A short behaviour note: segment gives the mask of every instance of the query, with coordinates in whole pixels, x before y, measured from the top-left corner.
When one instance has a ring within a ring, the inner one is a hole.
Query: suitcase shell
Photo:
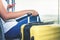
[[[27,24],[25,24],[21,26],[21,32],[22,36],[21,40],[30,40],[30,31],[31,25]]]
[[[24,36],[23,38],[24,35],[24,31],[23,33],[24,30],[23,30],[26,24],[25,24],[21,26],[21,32],[22,36],[21,40],[24,40]]]
[[[30,28],[30,40],[60,40],[60,26],[56,25],[52,24],[54,25],[35,25]]]
[[[46,22],[48,23],[30,23],[22,25],[21,28],[22,39],[20,40],[30,40],[30,28],[34,26],[35,25],[42,25],[51,24],[51,22]]]
[[[30,40],[30,36],[29,33],[30,33],[30,28],[31,26],[29,25],[29,23],[36,23],[36,22],[41,22],[40,18],[38,14],[37,16],[30,16],[30,15],[28,15],[29,17],[27,18],[28,19],[28,23],[26,24],[26,25],[24,25],[21,27],[22,40]],[[27,26],[29,26],[28,28]],[[27,35],[24,35],[27,34]],[[27,24],[28,24],[28,25]],[[24,27],[23,27],[24,26]],[[28,30],[28,31],[27,31]],[[26,37],[25,37],[26,36]]]

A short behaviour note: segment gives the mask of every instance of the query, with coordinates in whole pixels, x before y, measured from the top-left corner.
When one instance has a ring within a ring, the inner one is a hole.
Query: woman
[[[18,12],[7,12],[7,10],[4,7],[3,3],[2,3],[2,0],[0,0],[0,16],[4,21],[9,19],[13,19],[25,15],[26,13],[32,13],[33,16],[35,16],[39,14],[35,10],[23,10]],[[18,28],[20,28],[21,25],[20,25],[20,23],[16,24],[16,26],[13,27],[12,29],[4,34],[6,35],[6,37],[9,37],[9,34],[10,34],[10,37],[11,35],[16,35],[15,33],[17,33],[19,37],[19,34],[17,32],[19,32],[19,31],[17,31]],[[16,28],[15,33],[12,34],[14,28]],[[19,24],[19,25],[18,24]],[[18,26],[17,25],[18,25]],[[17,26],[17,27],[16,26]],[[13,36],[12,37],[13,37]]]

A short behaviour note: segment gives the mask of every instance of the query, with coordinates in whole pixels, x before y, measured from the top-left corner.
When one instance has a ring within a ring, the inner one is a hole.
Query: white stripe
[[[4,29],[4,33],[6,33],[8,31],[18,23],[19,22],[5,22],[7,23],[3,24]]]
[[[28,23],[30,23],[30,17],[28,17]]]

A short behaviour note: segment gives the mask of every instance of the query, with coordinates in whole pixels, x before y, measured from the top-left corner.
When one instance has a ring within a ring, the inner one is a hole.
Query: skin
[[[7,7],[7,8],[11,8],[15,6],[15,4],[10,5],[9,3]]]
[[[16,12],[7,12],[7,11],[4,7],[2,1],[3,0],[0,0],[0,15],[3,19],[4,20],[12,19],[25,15],[27,13],[32,13],[33,17],[34,16],[38,15],[37,11],[33,10],[24,10]]]

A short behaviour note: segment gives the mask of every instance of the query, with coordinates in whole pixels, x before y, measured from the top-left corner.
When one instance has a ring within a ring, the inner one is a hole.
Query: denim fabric
[[[4,36],[4,32],[3,29],[4,31],[3,26],[0,18],[0,40],[5,40]]]
[[[21,36],[20,33],[20,27],[24,24],[28,23],[27,20],[28,22],[27,18],[24,19],[18,22],[19,23],[12,28],[6,33],[5,32],[5,37],[7,38],[11,38],[9,39],[14,38],[19,38]]]
[[[2,40],[2,35],[1,24],[1,18],[0,20],[0,40]]]

